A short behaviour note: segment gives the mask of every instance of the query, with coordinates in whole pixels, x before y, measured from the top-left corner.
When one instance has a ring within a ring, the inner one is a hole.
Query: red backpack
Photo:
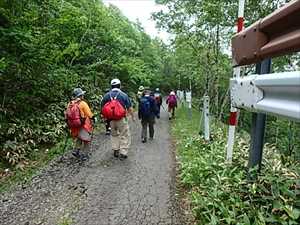
[[[66,111],[65,114],[66,121],[69,128],[80,128],[82,125],[82,120],[80,111],[79,106],[79,104],[80,102],[71,101],[68,106]]]
[[[117,96],[121,93],[119,92],[113,99],[110,95],[110,99],[112,99],[104,105],[102,109],[102,113],[103,117],[109,120],[119,120],[125,117],[126,115],[126,111],[124,107],[122,105],[117,99]]]
[[[168,103],[169,107],[173,107],[172,108],[176,106],[177,106],[177,100],[175,95],[169,95],[168,99]]]

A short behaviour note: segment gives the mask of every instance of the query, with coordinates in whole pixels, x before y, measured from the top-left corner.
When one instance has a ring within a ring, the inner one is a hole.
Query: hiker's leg
[[[110,120],[107,120],[105,121],[106,125],[105,123],[106,129],[106,135],[110,135],[111,131]]]
[[[149,134],[151,139],[153,139],[154,135],[154,130],[155,118],[150,118],[149,121]]]
[[[131,143],[131,138],[129,126],[127,118],[124,118],[119,121],[120,137],[120,154],[125,155],[127,155],[129,147],[130,147]]]
[[[142,140],[146,139],[147,137],[147,121],[144,119],[143,118],[141,122],[142,126],[142,132],[141,136]]]
[[[119,150],[120,148],[120,144],[119,129],[118,125],[119,121],[114,121],[114,120],[110,122],[111,130],[111,138],[112,150]]]
[[[78,138],[76,138],[75,141],[75,149],[81,150],[83,147],[83,145],[82,141]]]
[[[82,147],[82,141],[78,138],[73,138],[74,151],[73,149],[72,154],[74,157],[79,157],[80,155],[80,151]]]
[[[110,124],[109,120],[106,120],[105,123],[106,131],[109,131],[110,125]]]
[[[175,107],[173,107],[172,110],[172,118],[176,117],[175,116]]]
[[[173,118],[172,117],[172,111],[171,113],[172,109],[173,108],[169,107],[168,108],[169,119]]]
[[[83,152],[87,153],[90,149],[90,143],[92,142],[83,141],[83,149],[82,147],[83,151]]]

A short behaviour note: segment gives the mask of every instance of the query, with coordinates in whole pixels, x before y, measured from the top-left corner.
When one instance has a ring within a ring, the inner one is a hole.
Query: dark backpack
[[[151,115],[151,103],[149,98],[145,97],[141,97],[140,99],[139,106],[140,113],[142,117],[150,117]]]
[[[113,99],[110,94],[110,98],[111,100],[104,105],[102,109],[102,113],[103,117],[109,120],[120,120],[126,116],[126,111],[122,104],[117,100],[117,96],[121,93],[119,91],[118,93]]]
[[[79,107],[79,103],[81,102],[75,102],[71,101],[68,105],[67,109],[65,113],[65,116],[67,124],[69,128],[80,128],[82,125],[83,124]]]

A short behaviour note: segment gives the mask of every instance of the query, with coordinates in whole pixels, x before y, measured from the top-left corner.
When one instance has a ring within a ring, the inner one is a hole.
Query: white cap
[[[111,80],[111,85],[116,85],[121,84],[120,80],[116,78],[116,79]]]

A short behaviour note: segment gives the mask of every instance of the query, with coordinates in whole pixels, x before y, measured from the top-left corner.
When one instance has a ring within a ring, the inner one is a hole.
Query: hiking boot
[[[119,155],[119,150],[114,150],[114,153],[113,154],[115,158],[118,158],[120,154]]]
[[[79,157],[81,161],[85,161],[89,159],[89,158],[88,154],[82,153],[81,153]]]
[[[152,140],[155,138],[151,137],[149,139],[150,141],[154,141]]]
[[[119,157],[120,160],[122,161],[128,158],[128,156],[123,154],[120,154]]]
[[[107,130],[105,134],[108,135],[110,135],[111,131],[110,133],[110,130]]]
[[[77,158],[81,157],[80,156],[80,152],[79,149],[76,149],[72,151],[72,155]]]
[[[147,139],[146,138],[142,138],[142,143],[146,143],[147,141]]]

